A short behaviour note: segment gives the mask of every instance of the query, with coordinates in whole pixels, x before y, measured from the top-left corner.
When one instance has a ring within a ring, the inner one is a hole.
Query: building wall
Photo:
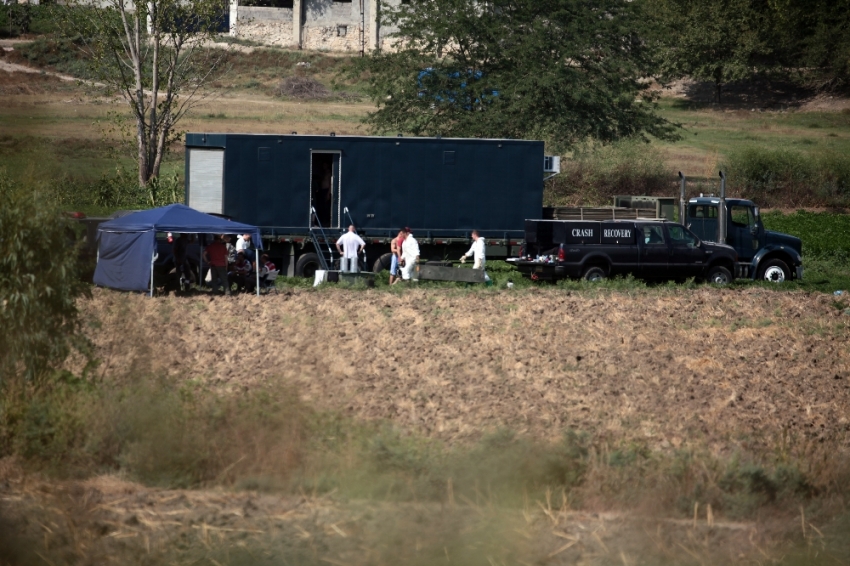
[[[285,47],[293,47],[296,43],[293,31],[293,10],[289,8],[279,8],[239,6],[237,10],[236,29],[236,36],[270,45]]]
[[[273,8],[238,6],[235,1],[231,1],[231,20],[235,22],[231,27],[231,35],[270,45],[299,47],[303,49],[339,52],[360,52],[362,42],[367,52],[377,47],[391,48],[391,41],[387,37],[393,30],[385,26],[379,26],[375,20],[379,13],[380,5],[398,5],[401,0],[362,0],[364,13],[361,18],[361,1],[341,2],[333,0],[295,0],[295,10],[301,10],[301,18],[296,18],[292,8]],[[361,40],[361,26],[364,32]],[[296,27],[300,19],[300,29]]]

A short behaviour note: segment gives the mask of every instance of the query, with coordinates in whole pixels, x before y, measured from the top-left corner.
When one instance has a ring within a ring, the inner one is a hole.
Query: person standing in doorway
[[[337,240],[336,247],[341,256],[341,272],[357,273],[359,270],[358,254],[365,248],[366,242],[356,233],[354,225],[350,225],[347,232]]]
[[[486,243],[477,230],[473,230],[471,235],[473,242],[471,247],[460,259],[460,263],[465,263],[467,257],[472,256],[474,260],[473,269],[484,269],[486,261],[486,252],[485,247]]]

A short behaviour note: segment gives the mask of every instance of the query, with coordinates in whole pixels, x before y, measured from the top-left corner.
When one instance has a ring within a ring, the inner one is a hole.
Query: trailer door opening
[[[316,211],[316,218],[311,218],[311,225],[315,225],[317,221],[324,228],[339,228],[340,170],[340,152],[323,152],[313,151],[311,155],[311,182],[310,187],[311,205]]]

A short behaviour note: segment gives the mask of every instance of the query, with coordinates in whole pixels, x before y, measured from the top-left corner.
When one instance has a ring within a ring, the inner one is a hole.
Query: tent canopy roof
[[[215,234],[251,234],[254,245],[260,249],[262,244],[259,231],[257,227],[232,221],[198,211],[182,204],[173,204],[167,206],[138,212],[101,223],[98,228],[99,231],[118,232],[143,232],[153,230],[161,232],[173,232]]]

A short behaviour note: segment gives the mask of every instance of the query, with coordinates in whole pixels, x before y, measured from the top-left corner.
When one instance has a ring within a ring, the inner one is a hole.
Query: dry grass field
[[[293,492],[266,478],[216,482],[207,490],[156,489],[112,475],[82,480],[45,480],[8,461],[0,471],[0,512],[8,529],[33,543],[15,554],[83,563],[336,564],[839,564],[849,557],[844,512],[850,453],[850,317],[832,296],[753,289],[652,289],[639,292],[545,288],[476,291],[456,289],[348,290],[296,289],[265,297],[146,297],[97,289],[82,305],[87,331],[102,362],[97,372],[104,385],[116,386],[149,374],[179,384],[183,395],[203,396],[211,391],[236,398],[268,386],[296,390],[299,402],[350,422],[392,427],[413,443],[383,462],[391,469],[417,470],[418,452],[439,447],[485,460],[472,481],[457,467],[423,491],[417,475],[377,469],[364,478],[352,446],[341,442],[323,460],[302,462],[308,480]],[[557,492],[521,488],[519,500],[506,497],[498,474],[517,453],[513,444],[493,441],[506,432],[553,448],[566,432],[584,440],[583,480]],[[221,474],[253,455],[252,440],[244,439],[246,452]],[[332,490],[315,478],[336,473]],[[747,486],[730,487],[732,469]],[[790,469],[804,479],[781,479]],[[492,452],[475,452],[488,441]]]

